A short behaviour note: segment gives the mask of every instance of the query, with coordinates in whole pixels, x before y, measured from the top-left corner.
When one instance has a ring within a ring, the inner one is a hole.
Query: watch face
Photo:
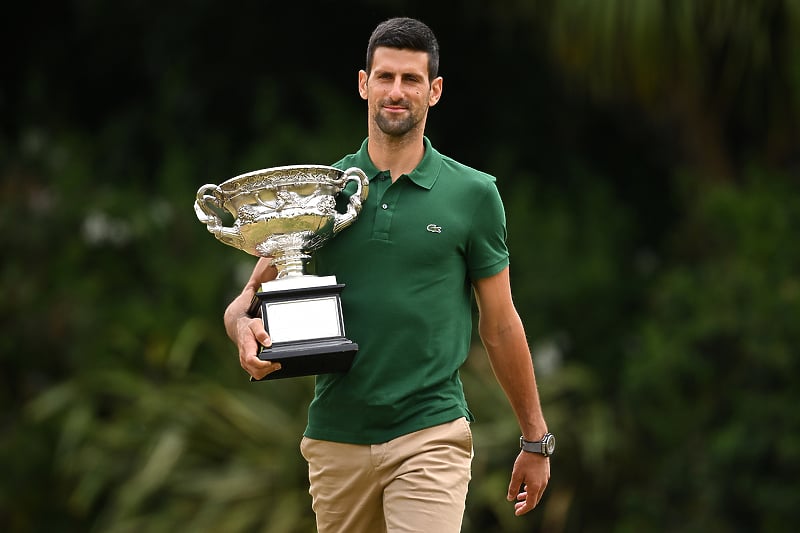
[[[555,437],[551,434],[549,434],[546,438],[544,444],[545,449],[548,456],[553,454],[553,453],[555,449]]]

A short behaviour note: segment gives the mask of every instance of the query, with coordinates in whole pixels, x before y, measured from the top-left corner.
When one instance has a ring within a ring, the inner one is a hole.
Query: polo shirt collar
[[[437,180],[439,175],[442,163],[442,156],[432,145],[430,141],[427,137],[423,137],[424,149],[425,149],[423,157],[418,166],[407,176],[411,181],[422,188],[431,189]],[[360,149],[355,155],[354,164],[364,171],[370,181],[383,172],[375,166],[371,160],[368,153],[368,139],[364,139]]]

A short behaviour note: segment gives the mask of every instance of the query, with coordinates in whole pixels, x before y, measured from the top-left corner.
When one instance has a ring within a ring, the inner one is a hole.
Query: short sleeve
[[[474,210],[470,232],[466,248],[466,258],[469,277],[473,280],[489,277],[498,273],[509,265],[509,255],[506,242],[507,234],[505,211],[499,192],[494,181],[487,181],[481,199]]]

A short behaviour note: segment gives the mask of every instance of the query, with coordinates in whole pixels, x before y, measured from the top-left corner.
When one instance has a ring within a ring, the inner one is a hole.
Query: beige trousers
[[[454,421],[422,430],[377,445],[357,445],[302,438],[301,451],[309,466],[310,493],[319,533],[457,533],[461,528],[468,485],[471,476],[472,436],[468,421],[461,418]]]

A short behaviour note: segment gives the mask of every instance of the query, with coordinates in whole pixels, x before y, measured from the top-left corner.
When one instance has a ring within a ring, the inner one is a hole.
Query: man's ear
[[[429,106],[434,106],[441,99],[443,87],[443,79],[440,75],[440,77],[435,78],[431,84],[431,89],[429,97]]]
[[[368,78],[368,74],[364,70],[360,70],[358,74],[358,92],[362,99],[367,100],[368,96],[367,85]]]

